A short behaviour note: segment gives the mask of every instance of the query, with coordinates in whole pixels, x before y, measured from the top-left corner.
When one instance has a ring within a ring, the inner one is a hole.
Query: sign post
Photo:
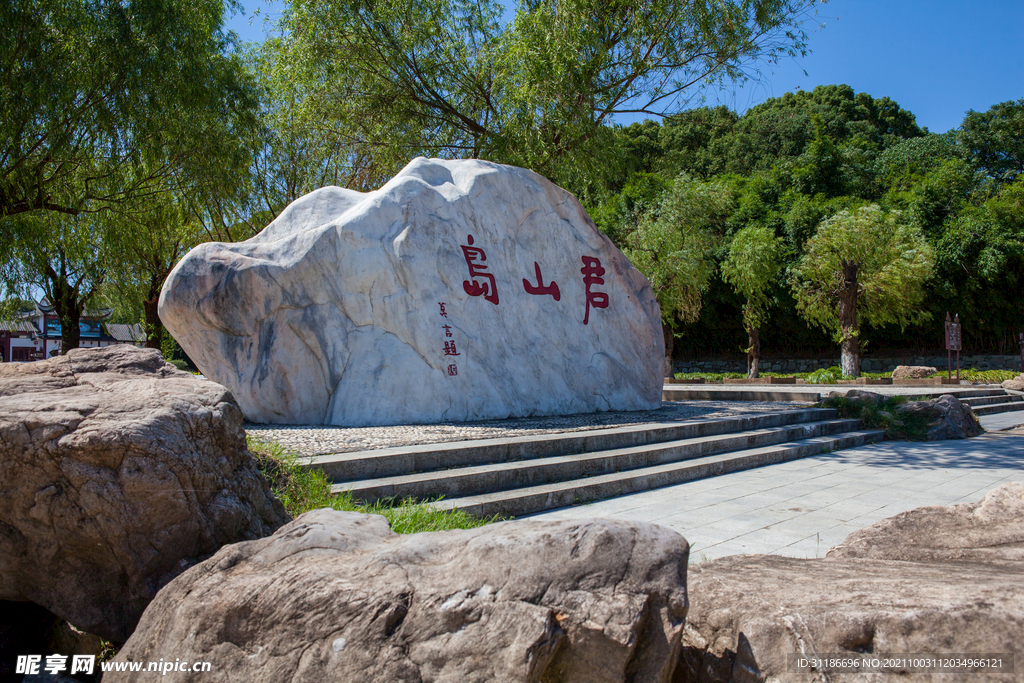
[[[945,347],[947,351],[947,380],[951,380],[951,352],[955,349],[957,357],[957,366],[956,377],[958,383],[960,380],[960,366],[961,334],[961,327],[959,321],[959,314],[956,314],[955,319],[951,321],[947,310],[945,325]],[[1024,346],[1022,346],[1022,354],[1024,354]]]
[[[1019,337],[1019,341],[1021,354],[1021,373],[1024,374],[1024,333],[1020,333]]]

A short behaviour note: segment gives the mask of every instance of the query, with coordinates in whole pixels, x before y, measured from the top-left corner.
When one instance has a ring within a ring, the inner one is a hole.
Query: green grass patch
[[[721,373],[699,372],[694,372],[690,373],[675,373],[673,378],[686,380],[699,379],[703,379],[707,382],[720,382],[725,378],[743,378],[747,376],[742,373]]]
[[[322,472],[300,466],[305,457],[278,444],[247,437],[248,448],[257,460],[261,471],[270,483],[273,492],[281,501],[288,513],[294,517],[311,510],[327,507],[338,510],[385,516],[394,532],[404,534],[442,530],[475,528],[499,520],[497,516],[490,518],[478,518],[459,510],[442,510],[408,499],[379,501],[369,504],[354,501],[350,494],[332,495],[330,483]]]
[[[859,419],[864,427],[884,430],[886,438],[892,440],[923,441],[927,439],[928,420],[925,416],[901,412],[900,407],[909,400],[904,396],[887,396],[879,403],[841,396],[843,397],[830,397],[821,401],[818,406],[837,410],[840,418],[847,419]],[[930,397],[919,397],[923,399]]]
[[[993,384],[1000,384],[1004,381],[1016,378],[1020,373],[1016,371],[1006,370],[978,370],[966,368],[960,369],[960,379],[973,382],[983,382]],[[946,377],[947,373],[944,371],[932,374],[931,377]],[[950,376],[956,377],[956,372],[954,369]]]

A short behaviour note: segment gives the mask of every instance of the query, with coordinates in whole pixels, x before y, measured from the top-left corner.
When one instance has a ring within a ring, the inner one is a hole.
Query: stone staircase
[[[460,509],[478,516],[516,516],[636,492],[853,447],[881,440],[882,431],[861,430],[858,420],[838,419],[835,410],[809,408],[772,413],[551,434],[436,444],[317,456],[307,466],[322,470],[333,483],[333,493],[350,492],[355,499],[368,502],[384,498],[432,500],[441,508]]]
[[[1024,411],[1024,395],[1009,392],[1003,389],[981,390],[970,392],[962,392],[957,395],[961,402],[969,405],[977,416],[982,416],[1015,411]]]

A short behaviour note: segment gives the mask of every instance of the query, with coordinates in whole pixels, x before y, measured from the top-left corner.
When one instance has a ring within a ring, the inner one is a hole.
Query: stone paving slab
[[[823,557],[830,548],[841,543],[849,533],[880,520],[917,507],[977,501],[995,487],[1008,481],[1024,481],[1024,427],[1002,432],[989,432],[973,439],[925,443],[888,441],[583,505],[537,514],[532,519],[558,520],[603,517],[654,522],[677,530],[691,542],[691,562],[699,562],[735,554],[766,553],[805,558]]]
[[[665,401],[660,409],[648,411],[614,411],[573,415],[505,419],[453,424],[405,425],[378,427],[341,427],[325,425],[291,426],[245,423],[247,435],[261,440],[276,442],[303,455],[309,456],[461,441],[575,432],[607,428],[680,422],[685,420],[706,419],[807,408],[806,402]]]
[[[983,428],[987,431],[999,431],[1012,429],[1016,427],[1024,425],[1024,410],[1014,411],[980,416],[979,420]]]

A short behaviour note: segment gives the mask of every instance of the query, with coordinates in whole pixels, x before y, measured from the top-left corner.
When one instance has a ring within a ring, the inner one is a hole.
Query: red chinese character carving
[[[456,345],[454,341],[444,341],[444,354],[447,356],[457,356],[461,354],[456,351]]]
[[[447,337],[451,337],[453,336],[451,332],[450,333],[451,326],[447,325],[443,325],[442,327],[445,331],[445,336]]]
[[[592,292],[590,288],[594,285],[604,284],[604,280],[601,276],[605,275],[605,270],[601,266],[600,260],[595,257],[581,256],[584,266],[581,270],[586,288],[586,309],[583,324],[587,326],[589,318],[589,308],[592,306],[596,308],[607,308],[609,301],[608,294],[603,292]]]
[[[496,305],[499,303],[494,275],[486,272],[487,266],[475,262],[478,258],[480,262],[486,261],[486,256],[483,250],[472,246],[474,242],[473,236],[468,234],[467,239],[469,246],[460,245],[467,263],[472,281],[463,281],[464,291],[472,297],[483,295],[485,299]],[[484,278],[484,283],[477,282],[475,278]]]
[[[446,318],[448,317],[445,309],[446,303],[444,302],[438,302],[440,309],[440,314],[441,316]]]
[[[527,279],[523,279],[523,285],[526,292],[533,295],[543,295],[550,294],[556,302],[560,300],[560,292],[557,284],[553,280],[548,286],[544,286],[539,265],[536,261],[535,264],[535,272],[538,284],[534,287]]]
[[[447,372],[449,376],[456,376],[457,374],[457,368],[455,364],[450,364],[447,369]]]

